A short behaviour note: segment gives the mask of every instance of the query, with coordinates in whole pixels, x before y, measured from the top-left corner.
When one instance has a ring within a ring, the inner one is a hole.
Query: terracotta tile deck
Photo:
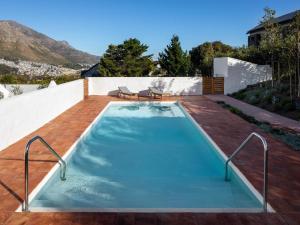
[[[90,96],[39,129],[6,149],[0,152],[0,224],[108,224],[179,224],[183,225],[196,224],[300,224],[300,152],[295,152],[284,144],[274,139],[257,128],[236,116],[205,97],[195,97],[167,98],[163,100],[172,100],[179,99],[190,113],[226,154],[230,154],[250,132],[256,131],[266,137],[270,148],[270,190],[269,201],[278,213],[272,214],[191,214],[187,213],[165,214],[146,214],[138,213],[134,214],[100,213],[14,213],[16,209],[23,200],[24,194],[24,146],[29,139],[37,134],[43,136],[62,156],[94,119],[109,101],[121,99],[110,97]],[[263,153],[258,141],[253,141],[253,145],[241,153],[234,162],[258,190],[262,189],[262,174]],[[35,142],[32,147],[30,158],[30,191],[38,184],[56,162],[54,157],[46,151],[41,144]]]

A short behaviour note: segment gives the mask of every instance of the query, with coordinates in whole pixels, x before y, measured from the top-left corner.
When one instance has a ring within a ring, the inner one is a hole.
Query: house
[[[247,32],[248,36],[248,46],[259,46],[262,36],[262,35],[264,32],[264,28],[262,24],[260,24],[255,27],[251,29]],[[282,31],[284,35],[284,27],[291,23],[297,14],[298,13],[300,13],[300,10],[296,10],[296,11],[283,15],[274,19],[274,22],[279,24],[279,25],[283,27]]]
[[[81,78],[92,77],[100,77],[100,72],[99,74],[98,68],[100,63],[98,63],[96,64],[90,68],[86,70],[81,71]]]

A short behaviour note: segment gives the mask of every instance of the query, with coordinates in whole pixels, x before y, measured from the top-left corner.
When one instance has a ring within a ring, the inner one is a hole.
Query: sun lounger
[[[126,96],[133,96],[136,94],[132,92],[125,86],[121,86],[117,88],[119,89],[118,95],[121,97],[123,94],[124,98]]]
[[[162,100],[163,92],[159,90],[158,89],[153,87],[149,87],[149,92],[150,96],[154,97],[155,98],[157,96],[161,98]]]
[[[138,99],[143,98],[149,98],[150,97],[151,99],[151,96],[148,88],[147,90],[143,90],[139,91],[137,95],[138,97]]]

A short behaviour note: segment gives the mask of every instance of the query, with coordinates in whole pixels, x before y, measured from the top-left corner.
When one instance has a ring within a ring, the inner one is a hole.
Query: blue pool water
[[[224,160],[205,136],[187,116],[183,110],[175,103],[112,103],[104,113],[93,125],[84,137],[79,141],[74,150],[67,159],[67,181],[61,181],[59,177],[59,171],[55,172],[30,203],[30,208],[39,207],[62,209],[161,209],[165,208],[172,209],[182,208],[187,209],[235,209],[258,208],[262,205],[238,176],[232,173],[230,182],[224,182]]]

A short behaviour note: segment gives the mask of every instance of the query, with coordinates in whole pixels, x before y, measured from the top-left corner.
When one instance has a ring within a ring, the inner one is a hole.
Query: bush
[[[258,90],[254,92],[254,96],[258,99],[261,98],[259,97],[263,95],[263,91],[262,90]]]
[[[24,92],[23,91],[19,85],[16,85],[12,86],[12,93],[15,95],[20,95]]]
[[[272,98],[274,91],[272,90],[267,89],[269,90],[265,90],[262,96],[263,100],[262,98],[262,103],[267,104],[273,103],[272,102]]]
[[[279,111],[283,109],[283,103],[284,102],[280,101],[278,102],[274,104],[273,103],[273,107],[274,111]]]
[[[37,89],[43,89],[48,87],[48,84],[40,84]]]
[[[15,75],[3,75],[1,76],[0,77],[0,83],[5,84],[15,84],[17,80]]]
[[[236,98],[241,100],[245,99],[247,95],[245,94],[247,93],[241,92],[243,93],[238,93],[236,94]]]
[[[293,104],[290,99],[285,97],[286,98],[279,98],[277,97],[275,102],[275,99],[272,100],[274,100],[271,108],[273,112],[274,111],[282,111],[286,112],[292,110],[294,108],[293,105]]]
[[[292,103],[288,103],[284,105],[283,110],[286,112],[293,110],[293,104]]]
[[[248,102],[251,104],[255,105],[260,103],[260,99],[258,97],[257,98],[255,94],[254,96],[250,96]]]
[[[241,100],[245,99],[247,95],[246,95],[245,91],[246,93],[246,89],[243,89],[239,91],[232,94],[233,97]]]
[[[4,64],[0,64],[0,74],[16,74],[18,71],[18,69],[13,67],[8,66]]]
[[[285,84],[281,84],[278,89],[279,93],[285,93],[289,92],[289,85]]]

